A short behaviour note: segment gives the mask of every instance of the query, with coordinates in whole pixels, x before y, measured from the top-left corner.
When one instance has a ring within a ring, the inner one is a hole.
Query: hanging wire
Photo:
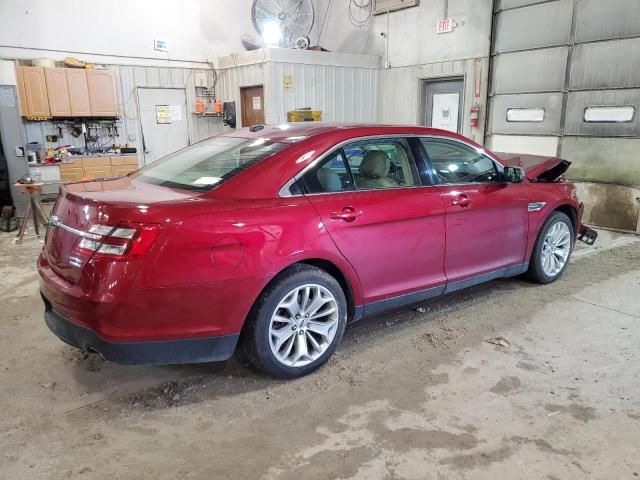
[[[326,8],[322,23],[321,24],[319,31],[317,45],[321,44],[322,35],[324,30],[325,23],[329,12],[330,12],[332,6],[333,0],[329,0]]]
[[[212,83],[207,89],[207,91],[211,92],[215,101],[216,93],[216,88],[218,80],[218,73],[212,61],[206,60],[208,61],[206,61],[208,65],[213,78]]]
[[[353,26],[360,28],[366,26],[371,21],[373,14],[373,0],[349,0],[348,14],[350,22]]]

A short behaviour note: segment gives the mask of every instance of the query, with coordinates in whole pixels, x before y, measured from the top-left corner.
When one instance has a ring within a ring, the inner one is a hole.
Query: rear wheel
[[[247,357],[254,365],[272,375],[283,378],[297,378],[312,372],[324,364],[333,353],[340,342],[345,328],[347,316],[347,303],[343,292],[339,284],[331,275],[320,269],[305,265],[296,265],[283,273],[262,294],[251,314],[243,335],[242,347]]]
[[[531,258],[528,274],[530,278],[539,283],[544,284],[550,283],[559,278],[567,267],[574,243],[574,230],[571,221],[567,215],[557,211],[552,213],[543,225],[537,238]]]

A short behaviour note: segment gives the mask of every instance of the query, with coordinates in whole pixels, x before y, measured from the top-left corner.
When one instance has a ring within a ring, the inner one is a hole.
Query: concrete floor
[[[424,306],[424,311],[407,310],[366,320],[351,327],[337,355],[320,371],[299,381],[283,382],[259,376],[236,362],[172,367],[136,367],[115,365],[69,348],[49,333],[43,322],[34,263],[40,244],[33,239],[14,247],[11,235],[0,235],[1,308],[0,313],[0,479],[101,479],[307,479],[636,479],[640,473],[640,328],[640,244],[637,238],[601,232],[598,248],[580,247],[563,279],[550,286],[536,286],[519,279],[499,280]],[[488,342],[502,336],[506,347]]]

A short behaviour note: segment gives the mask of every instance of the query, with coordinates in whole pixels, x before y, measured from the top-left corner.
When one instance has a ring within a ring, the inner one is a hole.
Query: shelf
[[[195,115],[202,117],[222,117],[223,115],[222,113],[210,112],[201,112],[203,113],[197,112],[191,112]]]

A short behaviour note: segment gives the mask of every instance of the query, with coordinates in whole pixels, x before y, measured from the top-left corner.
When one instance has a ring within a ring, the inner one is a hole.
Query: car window
[[[419,185],[416,169],[406,140],[401,138],[393,139],[378,139],[357,141],[347,145],[331,153],[316,167],[304,175],[301,183],[306,193],[325,193],[346,191],[394,188]]]
[[[407,141],[401,138],[391,139],[374,139],[358,141],[348,145],[343,150],[356,188],[361,190],[395,188],[419,185],[416,169],[412,159]]]
[[[133,175],[138,181],[175,188],[207,192],[216,186],[266,158],[287,148],[288,144],[276,143],[272,142],[267,139],[249,139],[221,136],[206,140],[176,152],[143,168]]]
[[[349,191],[354,189],[351,175],[347,168],[343,154],[342,148],[332,153],[317,166],[305,175],[302,181],[304,188],[307,193],[327,193],[334,192]]]
[[[500,181],[498,168],[494,161],[483,153],[472,147],[450,140],[431,138],[420,138],[436,175],[441,183],[456,183],[489,182]]]

